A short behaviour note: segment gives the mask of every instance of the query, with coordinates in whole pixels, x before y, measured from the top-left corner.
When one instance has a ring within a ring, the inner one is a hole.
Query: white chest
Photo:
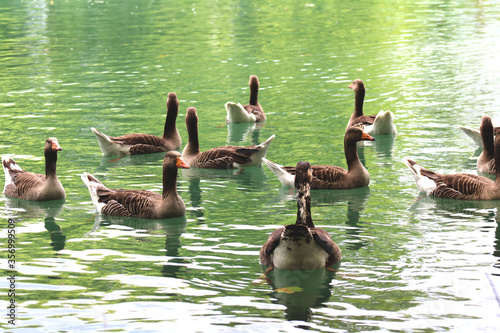
[[[294,239],[293,241],[281,239],[280,243],[273,253],[273,263],[276,268],[287,270],[311,270],[320,268],[325,266],[328,255],[326,251],[322,248],[312,239],[308,242],[306,242],[305,238],[300,240]]]

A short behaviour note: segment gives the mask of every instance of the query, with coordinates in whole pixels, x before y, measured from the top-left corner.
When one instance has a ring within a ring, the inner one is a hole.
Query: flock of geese
[[[357,155],[357,143],[361,141],[374,141],[373,135],[396,135],[392,111],[381,111],[375,116],[364,116],[363,109],[365,87],[362,80],[356,79],[348,87],[355,92],[355,109],[348,122],[344,138],[344,146],[347,169],[331,165],[312,165],[308,162],[298,162],[296,166],[283,166],[264,158],[275,135],[258,145],[244,146],[225,145],[201,152],[198,137],[198,116],[195,107],[188,107],[185,119],[189,140],[180,154],[181,138],[176,126],[179,104],[176,93],[170,92],[167,99],[167,114],[162,137],[141,133],[111,137],[92,127],[104,156],[145,154],[165,152],[163,163],[163,194],[142,190],[110,189],[89,173],[84,172],[81,178],[88,189],[97,213],[109,215],[151,219],[160,219],[184,216],[186,211],[185,204],[177,192],[177,174],[179,168],[195,168],[228,169],[266,164],[284,186],[296,187],[297,196],[297,223],[280,227],[270,234],[260,253],[260,262],[268,267],[266,274],[274,268],[289,270],[308,270],[324,267],[328,268],[341,260],[341,251],[326,230],[315,227],[311,217],[310,189],[352,189],[367,186],[371,177]],[[462,129],[478,142],[480,137],[483,150],[477,162],[478,172],[495,174],[496,180],[472,174],[461,173],[442,175],[426,169],[410,159],[403,160],[411,171],[418,188],[428,196],[465,200],[500,200],[500,168],[495,167],[500,164],[500,136],[494,137],[495,132],[490,117],[484,115],[479,131],[466,128]],[[56,174],[57,152],[63,150],[55,137],[48,137],[45,146],[45,175],[26,172],[10,157],[2,157],[5,178],[4,195],[31,201],[65,200],[65,191]],[[248,106],[230,102],[226,103],[226,123],[245,122],[265,122],[267,117],[258,100],[259,81],[257,76],[253,75],[249,79],[250,99]]]

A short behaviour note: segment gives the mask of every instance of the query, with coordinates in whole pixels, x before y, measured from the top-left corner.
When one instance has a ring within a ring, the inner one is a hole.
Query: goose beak
[[[178,157],[177,156],[177,160],[176,167],[179,168],[186,169],[190,169],[190,167],[182,158]]]
[[[62,151],[62,149],[58,143],[58,141],[57,140],[53,140],[52,143],[52,147],[50,148],[54,151]]]
[[[353,83],[352,83],[348,85],[348,88],[353,89],[354,87],[353,88]]]
[[[375,138],[374,138],[368,134],[364,132],[363,131],[361,139],[363,140],[374,141],[375,141]]]

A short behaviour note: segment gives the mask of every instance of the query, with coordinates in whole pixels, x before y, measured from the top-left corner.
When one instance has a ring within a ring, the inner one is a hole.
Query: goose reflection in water
[[[56,253],[65,248],[66,237],[63,232],[62,228],[56,223],[56,218],[62,211],[66,200],[42,201],[43,202],[29,201],[16,198],[6,197],[5,206],[7,214],[13,217],[18,223],[24,218],[37,218],[44,217],[44,227],[49,233],[51,241],[50,245]]]
[[[335,274],[334,272],[323,268],[314,270],[297,271],[283,270],[276,268],[267,274],[272,286],[273,291],[271,295],[275,300],[275,302],[286,306],[286,320],[293,320],[309,321],[312,313],[311,308],[317,308],[322,306],[322,303],[327,302],[331,296],[331,289],[330,284]],[[339,269],[340,263],[331,268]],[[261,265],[263,272],[267,268]]]
[[[179,251],[181,247],[181,236],[185,229],[187,224],[187,220],[186,216],[164,219],[143,219],[127,217],[119,217],[96,214],[95,221],[92,230],[86,234],[89,235],[97,231],[103,227],[107,227],[113,225],[120,225],[129,227],[136,230],[145,231],[149,233],[157,231],[165,231],[165,247],[164,245],[166,260],[168,263],[162,266],[161,274],[166,277],[176,277],[179,271],[188,264],[187,260],[179,256]]]
[[[245,141],[246,143],[250,137],[252,145],[257,145],[261,142],[259,137],[260,135],[260,131],[264,125],[264,123],[227,123],[228,131],[228,135],[227,140],[228,144],[232,144],[243,145]]]

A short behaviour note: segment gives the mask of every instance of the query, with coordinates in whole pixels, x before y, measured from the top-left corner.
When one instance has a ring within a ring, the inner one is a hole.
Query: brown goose
[[[176,120],[178,113],[179,102],[176,93],[170,92],[167,99],[167,114],[164,129],[163,137],[141,133],[134,133],[116,137],[106,135],[94,128],[91,128],[95,134],[104,156],[123,155],[133,155],[154,153],[161,152],[165,152],[171,150],[178,150],[181,146],[181,138],[176,127]]]
[[[310,270],[325,267],[329,267],[341,260],[341,252],[337,244],[333,241],[328,232],[320,228],[315,227],[311,215],[311,199],[310,195],[311,183],[313,177],[310,162],[298,162],[296,168],[295,186],[297,190],[297,216],[296,223],[281,227],[272,232],[263,246],[260,251],[260,262],[264,265],[268,267],[265,274],[275,268],[286,270]]]
[[[490,116],[483,116],[480,128],[481,136],[483,144],[483,150],[478,159],[477,164],[477,168],[479,172],[484,173],[491,174],[495,174],[496,170],[495,156],[494,139],[494,131]]]
[[[368,186],[370,178],[368,172],[359,159],[357,152],[357,142],[364,140],[374,141],[375,139],[361,130],[359,127],[352,127],[347,129],[344,139],[344,147],[348,170],[340,167],[331,165],[312,165],[313,177],[311,187],[313,190],[320,189],[350,189]],[[266,159],[262,159],[278,178],[283,186],[288,186],[293,187],[295,182],[296,167],[284,166],[279,165]]]
[[[496,200],[500,199],[500,168],[496,169],[495,180],[473,174],[461,173],[446,175],[442,175],[426,169],[410,159],[403,159],[403,162],[408,166],[412,173],[419,190],[429,196],[452,199],[465,200]],[[500,160],[500,137],[498,134],[495,138],[494,150],[495,148],[495,163],[499,166]]]
[[[151,191],[139,190],[109,189],[93,176],[85,172],[81,177],[86,186],[88,187],[92,201],[98,213],[114,216],[120,216],[153,219],[161,219],[175,217],[179,217],[185,215],[185,204],[177,192],[177,168],[190,168],[182,159],[179,152],[175,151],[170,151],[165,154],[163,165],[163,193],[159,194]]]
[[[362,125],[365,132],[372,135],[387,135],[396,134],[396,129],[393,120],[393,115],[391,111],[380,111],[377,115],[367,116],[363,114],[363,106],[365,94],[365,87],[363,81],[360,79],[356,79],[347,87],[355,91],[355,109],[349,120],[347,127],[348,128],[354,125]]]
[[[227,113],[226,120],[227,123],[234,123],[257,122],[262,122],[266,120],[266,116],[258,100],[259,81],[257,75],[251,75],[249,80],[250,94],[250,99],[248,105],[242,105],[238,103],[228,102],[225,105]]]
[[[258,145],[244,146],[223,146],[214,148],[200,153],[198,135],[198,117],[195,107],[188,107],[185,120],[189,138],[187,143],[182,153],[182,157],[191,167],[217,169],[229,169],[240,166],[256,166],[261,165],[262,159],[266,154],[269,148],[271,142],[275,136],[274,134],[264,142]]]
[[[56,138],[51,137],[46,140],[44,151],[45,157],[45,175],[28,172],[24,171],[11,157],[3,157],[2,159],[5,176],[5,180],[4,195],[30,201],[44,201],[65,199],[65,191],[56,174],[57,152],[62,150]]]

